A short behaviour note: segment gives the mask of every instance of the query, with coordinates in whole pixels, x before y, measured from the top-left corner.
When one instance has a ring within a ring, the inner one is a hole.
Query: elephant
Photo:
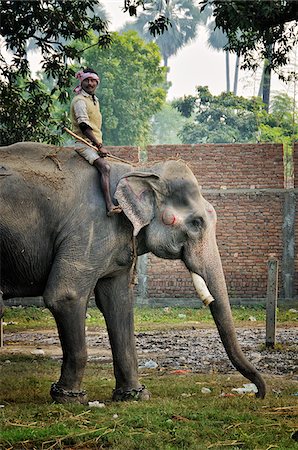
[[[147,400],[151,393],[138,381],[138,366],[134,333],[132,281],[137,256],[150,252],[160,258],[181,260],[190,272],[199,295],[209,307],[228,357],[237,370],[258,387],[257,397],[265,398],[266,385],[261,375],[243,354],[236,337],[225,279],[216,239],[216,213],[212,205],[204,199],[198,181],[186,163],[181,160],[169,160],[153,164],[134,165],[116,161],[110,163],[111,194],[124,211],[120,214],[107,218],[98,172],[70,147],[61,147],[31,142],[20,142],[0,149],[1,217],[1,288],[4,300],[15,297],[42,296],[45,305],[51,312],[56,322],[63,355],[60,377],[50,388],[50,395],[54,401],[62,403],[87,403],[87,394],[81,387],[87,356],[85,337],[85,322],[88,300],[93,294],[97,306],[104,316],[111,345],[115,383],[112,397],[115,401],[134,399]]]

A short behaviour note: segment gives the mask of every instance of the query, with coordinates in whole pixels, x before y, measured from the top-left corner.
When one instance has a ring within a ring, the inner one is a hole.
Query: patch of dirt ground
[[[226,354],[216,329],[195,329],[140,332],[135,334],[140,368],[149,366],[171,369],[189,369],[195,372],[204,373],[214,372],[227,373],[235,371]],[[250,327],[236,329],[240,345],[249,360],[260,372],[275,375],[285,375],[298,380],[298,327],[279,327],[276,332],[276,350],[265,349],[265,328]],[[13,333],[5,329],[4,336],[4,346],[0,351],[9,358],[9,354],[30,354],[38,356],[42,355],[58,359],[62,356],[58,335],[56,331],[30,331]],[[108,336],[106,331],[87,331],[88,360],[97,361],[102,364],[112,363],[112,359]]]

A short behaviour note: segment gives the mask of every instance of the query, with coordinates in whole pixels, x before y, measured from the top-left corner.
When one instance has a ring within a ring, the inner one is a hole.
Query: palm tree
[[[126,24],[121,31],[125,31],[129,29],[135,29],[145,40],[156,42],[160,49],[165,67],[168,67],[168,59],[177,53],[179,49],[186,45],[190,40],[195,38],[197,31],[197,27],[199,23],[205,23],[208,12],[201,12],[199,7],[194,5],[194,0],[172,0],[170,3],[165,0],[159,0],[155,1],[145,0],[144,5],[144,10],[134,22]],[[164,33],[154,36],[150,33],[148,23],[153,21],[159,16],[163,16],[170,21],[170,25]]]
[[[233,94],[236,95],[237,95],[238,83],[239,76],[240,60],[240,54],[237,53],[235,66],[234,79]]]
[[[264,59],[263,71],[258,95],[261,97],[265,106],[265,109],[268,113],[269,109],[270,100],[271,78],[272,73],[271,64],[271,56],[273,48],[272,44],[270,47],[269,45],[267,52],[269,56],[268,59]]]
[[[208,38],[208,42],[207,40],[209,47],[210,47],[217,51],[221,51],[223,50],[225,51],[226,61],[226,92],[230,92],[230,68],[229,51],[224,49],[224,48],[228,43],[228,39],[226,33],[221,30],[220,28],[216,28],[215,25],[215,21],[211,21],[208,25],[208,29],[209,33]]]

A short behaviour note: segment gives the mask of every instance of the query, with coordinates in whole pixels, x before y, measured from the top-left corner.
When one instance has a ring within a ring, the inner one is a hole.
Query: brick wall
[[[298,195],[297,193],[296,200],[297,198],[296,205],[295,225],[295,268],[294,267],[295,273],[295,293],[297,297],[298,295]]]
[[[122,159],[128,163],[138,163],[139,161],[139,151],[140,151],[139,147],[133,147],[125,146],[121,147],[117,146],[108,146],[106,148],[108,152],[117,157]]]
[[[282,268],[284,247],[283,236],[285,221],[284,200],[287,192],[293,194],[296,207],[293,228],[295,246],[294,251],[294,297],[298,297],[298,142],[294,148],[294,164],[295,190],[284,190],[284,175],[282,155],[282,146],[278,144],[269,144],[183,145],[177,146],[173,145],[151,146],[147,148],[148,160],[150,162],[181,158],[191,167],[203,188],[203,196],[214,205],[218,215],[217,240],[221,256],[229,293],[231,298],[262,298],[266,297],[267,281],[267,259],[274,255],[279,261],[279,295],[283,292]],[[188,271],[180,261],[161,260],[150,253],[139,273],[139,279],[144,280],[137,288],[137,292],[153,302],[157,298],[174,299],[197,299]],[[107,147],[108,151],[127,162],[138,163],[140,155],[139,147]]]
[[[283,254],[282,240],[282,218],[283,196],[280,191],[273,193],[260,191],[248,192],[235,191],[231,193],[226,191],[222,193],[209,191],[203,192],[204,197],[213,204],[218,214],[217,234],[217,240],[230,296],[240,298],[262,298],[266,296],[267,282],[267,262],[269,257],[276,256],[280,262]],[[180,261],[165,261],[150,255],[148,265],[148,297],[173,297],[192,298],[196,296],[188,272]],[[280,292],[282,287],[280,282]]]
[[[259,144],[211,145],[165,145],[148,147],[148,161],[152,162],[174,158],[182,158],[191,167],[203,189],[203,196],[214,205],[218,215],[217,240],[221,255],[229,293],[232,298],[265,298],[267,289],[267,260],[273,256],[279,260],[279,296],[283,294],[282,265],[283,256],[284,184],[283,149],[280,144]],[[149,298],[196,298],[189,274],[180,261],[163,261],[150,254],[148,261],[148,281],[147,292]],[[298,261],[296,256],[295,269],[295,295],[298,296]],[[296,151],[296,160],[298,165],[298,145]],[[298,245],[298,233],[296,233],[296,250]],[[298,220],[296,213],[296,230]]]
[[[148,146],[148,161],[158,161],[173,158],[181,158],[191,167],[199,182],[205,188],[210,188],[215,189],[224,187],[231,188],[284,188],[283,151],[282,144],[201,144],[199,145],[170,145]]]
[[[295,143],[294,148],[293,156],[294,170],[294,184],[295,188],[298,188],[298,143]]]
[[[295,290],[297,297],[298,295],[298,204],[297,206],[298,201],[297,201],[296,206],[296,211],[295,230],[295,248],[296,252],[295,265]],[[296,198],[298,199],[298,195]]]
[[[295,247],[296,251],[295,266],[295,275],[296,273],[295,282],[295,288],[296,294],[298,291],[298,200],[296,203],[296,208],[295,229]],[[293,159],[294,171],[293,169],[294,177],[294,188],[298,190],[298,143],[295,143],[293,149]]]
[[[284,247],[283,243],[284,205],[284,178],[283,149],[281,144],[201,144],[199,145],[170,145],[148,146],[147,151],[148,162],[152,163],[169,159],[183,159],[192,169],[202,187],[204,197],[214,205],[218,215],[217,240],[221,256],[229,293],[232,298],[265,298],[267,288],[267,262],[269,257],[274,256],[279,260],[279,295],[283,295],[283,283],[282,268]],[[197,298],[189,274],[181,261],[162,260],[151,254],[147,258],[146,275],[147,299],[166,298]],[[108,147],[111,153],[132,163],[138,162],[139,152],[138,147]],[[298,297],[298,207],[297,205],[295,223],[295,247],[296,255],[294,273],[294,295]],[[295,145],[294,156],[295,187],[298,188],[298,144]]]
[[[296,206],[296,210],[295,231],[295,247],[296,251],[295,268],[295,272],[296,276],[295,281],[295,288],[297,293],[298,291],[298,202],[297,200]],[[298,143],[295,143],[293,151],[294,176],[294,186],[297,190],[298,188]]]
[[[239,192],[214,195],[205,195],[215,206],[219,219],[217,229],[217,238],[228,287],[229,294],[234,297],[264,297],[266,293],[267,273],[267,262],[269,257],[275,256],[281,262],[283,249],[282,237],[283,215],[283,195],[279,193],[257,191],[251,192]]]

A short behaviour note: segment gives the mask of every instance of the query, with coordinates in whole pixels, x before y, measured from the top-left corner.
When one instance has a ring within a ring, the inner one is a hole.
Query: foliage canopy
[[[107,46],[110,41],[110,35],[107,31],[107,22],[96,16],[94,8],[100,5],[99,1],[91,0],[66,2],[61,0],[14,1],[0,0],[1,12],[0,34],[3,38],[7,51],[12,53],[12,58],[3,50],[0,54],[0,92],[1,96],[0,111],[0,145],[6,145],[17,141],[32,140],[54,143],[58,143],[59,139],[52,115],[52,107],[54,102],[68,100],[67,87],[71,85],[74,72],[70,62],[81,59],[81,51],[70,45],[73,39],[86,40],[89,30],[93,30],[97,34],[98,46]],[[55,84],[49,93],[40,82],[32,79],[28,58],[28,50],[33,47],[40,52],[42,69],[48,77],[55,79]]]
[[[270,59],[270,66],[276,71],[287,63],[289,59],[289,52],[298,41],[297,31],[298,11],[297,1],[293,0],[272,0],[268,1],[260,0],[199,0],[198,3],[201,7],[201,12],[213,10],[216,26],[226,33],[229,41],[225,49],[243,55],[244,59],[243,68],[255,69],[259,63],[260,56],[264,59]],[[141,15],[140,10],[146,8],[147,0],[125,0],[125,10],[129,11],[130,15]],[[161,13],[160,3],[171,4],[171,0],[160,0],[155,2],[155,10],[159,18],[167,19],[167,17]],[[169,22],[165,29],[168,29],[171,24],[171,19]],[[278,75],[283,78],[281,71]]]
[[[176,54],[178,50],[188,43],[192,39],[196,36],[198,23],[206,20],[205,14],[201,13],[200,8],[196,5],[194,0],[171,0],[171,3],[164,0],[155,1],[149,0],[144,0],[144,9],[138,15],[135,21],[127,23],[124,27],[124,30],[131,29],[136,29],[146,41],[153,41],[157,43],[161,51],[165,66],[167,66],[168,58]],[[170,25],[167,30],[154,36],[151,32],[150,28],[148,24],[156,19],[161,13],[168,21]]]
[[[108,32],[104,14],[100,13],[101,2],[97,0],[74,0],[67,2],[60,0],[29,0],[25,2],[20,1],[0,0],[1,12],[0,34],[8,51],[14,55],[10,58],[2,48],[0,54],[0,92],[1,96],[0,109],[0,146],[22,140],[34,140],[54,143],[58,143],[60,138],[53,113],[53,104],[69,101],[69,91],[74,75],[74,62],[81,61],[85,45],[74,46],[72,41],[90,42],[89,30],[93,31],[92,44],[97,48],[105,48],[111,41],[111,36]],[[254,67],[253,56],[258,49],[266,59],[270,55],[270,63],[276,70],[287,62],[290,48],[297,42],[297,25],[298,11],[297,2],[290,0],[273,0],[269,1],[255,0],[230,0],[226,1],[212,0],[200,0],[200,5],[207,10],[213,9],[217,26],[226,32],[229,38],[228,49],[244,55],[246,67]],[[105,133],[107,142],[119,142],[121,133],[119,128],[123,119],[117,116],[114,106],[118,86],[114,85],[115,91],[109,90],[111,97],[104,112],[107,120]],[[28,49],[32,46],[36,48],[41,54],[43,73],[55,81],[50,92],[41,82],[32,79],[28,59]],[[156,0],[156,15],[153,20],[149,20],[148,27],[152,34],[158,35],[171,27],[167,17],[159,13],[161,3],[170,6],[169,0]],[[161,89],[150,97],[150,91],[144,90],[147,94],[146,101],[152,102],[144,116],[135,114],[136,125],[148,120],[149,110],[156,112],[160,106],[164,94]],[[123,0],[123,9],[133,16],[147,2],[140,0]],[[130,82],[131,70],[121,67],[125,74],[121,82],[130,89],[137,88]],[[108,90],[103,77],[102,95],[107,95]],[[155,87],[162,81],[158,72]],[[179,4],[188,5],[189,0],[179,0]],[[117,110],[124,111],[124,107],[117,103]],[[103,61],[108,61],[108,56],[102,52]],[[109,74],[106,79],[112,82],[113,74]],[[143,73],[139,85],[147,78]],[[146,136],[148,125],[148,121],[143,131]],[[139,91],[140,98],[144,99],[143,93]],[[102,66],[98,69],[103,76]],[[102,104],[106,100],[102,96]],[[130,115],[129,107],[126,113]],[[114,134],[119,129],[119,135]],[[135,142],[131,135],[130,140]]]
[[[99,3],[93,0],[86,0],[82,2],[78,0],[67,2],[60,0],[42,0],[21,2],[5,0],[1,0],[1,15],[0,34],[4,38],[7,49],[13,52],[13,59],[9,64],[1,53],[0,77],[9,82],[20,76],[25,77],[31,74],[28,59],[28,43],[33,40],[35,48],[41,52],[42,60],[42,69],[50,76],[57,80],[57,88],[63,89],[68,84],[73,72],[67,63],[67,58],[73,59],[80,58],[81,53],[70,44],[71,39],[79,39],[85,42],[89,29],[97,33],[98,45],[105,46],[110,42],[110,35],[107,31],[107,22],[94,14],[94,5]],[[62,92],[60,100],[64,99]]]
[[[193,120],[187,122],[184,126],[180,134],[181,138],[184,143],[217,143],[244,142],[255,141],[258,128],[258,117],[263,114],[262,103],[260,99],[256,98],[252,100],[242,97],[238,97],[231,93],[223,93],[218,96],[213,96],[209,91],[207,87],[197,87],[197,96],[187,96],[174,102],[174,106],[186,117],[192,117]]]
[[[150,127],[150,117],[160,110],[165,100],[166,94],[165,85],[166,69],[160,66],[161,58],[158,46],[153,43],[145,43],[134,30],[121,34],[112,33],[112,43],[108,49],[93,46],[96,36],[89,33],[89,42],[90,48],[84,52],[84,63],[88,66],[93,68],[100,74],[101,82],[97,94],[100,100],[103,122],[102,131],[105,145],[141,145],[147,143]],[[79,43],[79,47],[83,44]]]
[[[153,116],[152,121],[151,144],[157,145],[162,144],[181,144],[181,140],[178,135],[178,134],[184,125],[187,121],[187,119],[181,115],[178,110],[171,105],[173,104],[168,102],[163,105],[162,109]]]
[[[159,67],[160,56],[155,45],[146,46],[141,40],[131,36],[131,43],[125,42],[126,38],[121,39],[113,35],[115,44],[107,51],[112,41],[112,36],[107,30],[107,23],[103,18],[105,14],[98,0],[92,0],[67,2],[60,0],[41,0],[21,2],[1,0],[1,19],[0,32],[8,52],[12,53],[12,57],[6,52],[1,53],[0,84],[1,101],[0,106],[0,145],[7,145],[17,141],[32,140],[57,144],[61,142],[60,124],[63,114],[69,106],[71,89],[77,64],[81,61],[98,70],[102,77],[101,97],[105,119],[103,131],[106,137],[106,142],[114,145],[127,143],[135,144],[139,138],[145,139],[148,132],[148,117],[158,111],[165,98],[165,92],[161,85],[164,81],[163,71]],[[28,58],[28,52],[33,49],[40,52],[43,82],[32,79]],[[73,44],[79,41],[79,45]],[[67,102],[67,106],[62,105]]]
[[[285,94],[276,95],[273,99],[270,113],[265,111],[261,99],[256,97],[250,99],[236,96],[231,93],[223,93],[217,96],[213,96],[206,87],[197,87],[197,96],[187,96],[172,103],[183,116],[190,119],[184,125],[179,134],[183,143],[211,143],[254,142],[278,142],[286,144],[290,144],[298,139],[298,122],[294,107],[293,100]]]
[[[269,1],[257,0],[230,0],[226,1],[218,0],[201,0],[202,9],[212,6],[214,10],[213,14],[215,18],[216,27],[221,28],[227,35],[229,41],[226,47],[228,50],[244,56],[244,61],[243,68],[256,69],[259,64],[259,60],[260,54],[263,59],[270,60],[270,66],[276,71],[289,62],[289,52],[298,41],[297,25],[298,17],[298,6],[296,1],[290,0],[273,0]],[[282,73],[279,74],[282,79]]]
[[[260,124],[259,135],[259,140],[262,142],[267,142],[282,143],[290,147],[292,143],[298,141],[298,115],[295,106],[294,100],[284,93],[279,93],[273,98],[270,110],[270,113],[265,115],[265,120]]]

